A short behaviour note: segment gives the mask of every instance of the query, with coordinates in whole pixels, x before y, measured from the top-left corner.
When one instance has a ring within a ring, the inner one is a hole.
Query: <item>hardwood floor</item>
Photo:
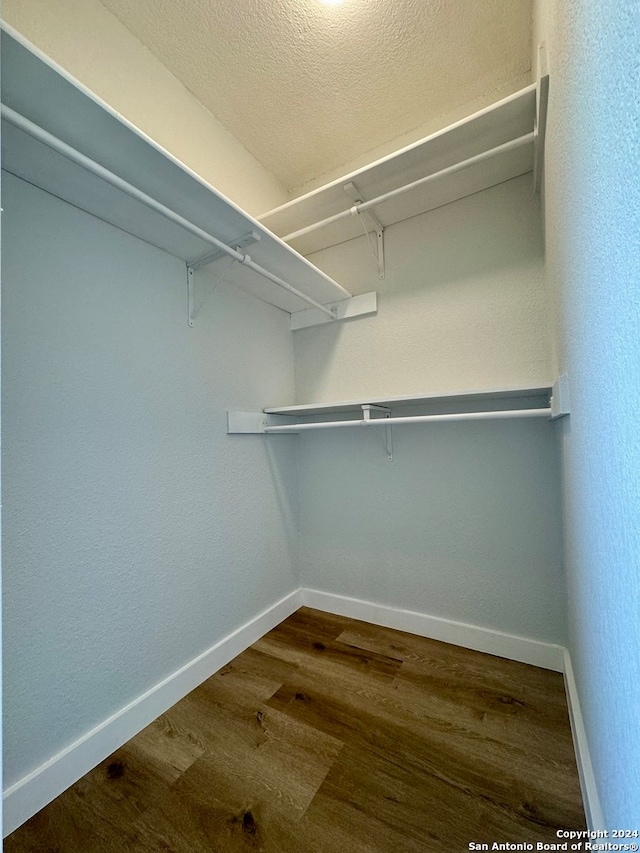
[[[201,853],[452,853],[469,849],[469,842],[557,842],[556,830],[585,828],[562,675],[357,621],[302,608],[186,697],[5,840],[5,853],[109,853],[113,851]]]

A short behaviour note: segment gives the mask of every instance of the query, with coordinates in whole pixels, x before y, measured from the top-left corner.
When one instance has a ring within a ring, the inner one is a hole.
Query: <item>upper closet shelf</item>
[[[379,244],[383,228],[531,171],[540,161],[543,140],[537,130],[543,130],[548,76],[540,81],[473,115],[396,152],[296,199],[261,216],[260,221],[298,251],[305,255],[363,235],[363,229],[378,232]],[[380,246],[377,253],[382,278],[383,272]],[[374,216],[362,216],[367,211]]]
[[[292,314],[292,328],[375,312],[375,294],[352,298],[351,294],[146,136],[7,25],[2,22],[2,165],[3,169],[181,259],[196,269],[208,264],[214,275],[225,274],[225,280]],[[193,317],[193,277],[189,275],[190,323]]]

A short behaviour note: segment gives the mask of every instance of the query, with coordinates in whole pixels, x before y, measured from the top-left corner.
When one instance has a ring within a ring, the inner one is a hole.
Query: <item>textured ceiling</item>
[[[315,0],[101,0],[105,5],[289,190],[299,186],[491,92],[519,86],[530,68],[531,0],[346,0],[341,6],[329,6]]]

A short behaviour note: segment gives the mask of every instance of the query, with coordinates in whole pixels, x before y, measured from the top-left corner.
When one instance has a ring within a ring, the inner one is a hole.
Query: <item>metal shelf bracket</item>
[[[187,277],[188,299],[188,324],[190,328],[194,326],[195,307],[194,278],[194,270],[191,266],[187,265]]]
[[[549,75],[546,42],[541,42],[538,47],[538,59],[536,101],[536,111],[534,131],[534,183],[535,193],[541,193],[544,165],[544,154],[549,92]]]
[[[228,257],[227,253],[219,250],[212,252],[208,252],[198,258],[187,262],[188,309],[188,324],[190,328],[194,326],[195,317],[209,297],[219,282],[226,273],[224,272],[218,281],[205,297],[201,305],[196,310],[195,303],[195,282],[194,273],[198,270],[224,257]],[[252,231],[235,240],[229,242],[238,252],[248,246],[260,241],[261,237],[257,232]],[[245,255],[245,259],[249,257],[249,256]]]
[[[374,419],[371,418],[371,412],[379,412],[387,419],[391,417],[391,408],[370,404],[362,404],[363,419],[366,423]],[[385,446],[387,454],[387,461],[393,461],[393,452],[392,427],[390,424],[384,428],[385,440]]]
[[[365,234],[369,241],[376,259],[379,280],[385,280],[384,230],[384,226],[380,222],[374,213],[372,208],[360,209],[364,201],[362,194],[353,181],[349,181],[343,188],[348,197],[352,200],[353,204],[350,210],[353,216],[360,216],[367,214],[373,226],[376,236],[376,242],[374,246],[369,237],[369,233],[363,219],[362,221]]]
[[[550,399],[551,413],[551,418],[554,420],[570,414],[570,396],[569,379],[567,374],[562,374],[552,386],[552,394]]]

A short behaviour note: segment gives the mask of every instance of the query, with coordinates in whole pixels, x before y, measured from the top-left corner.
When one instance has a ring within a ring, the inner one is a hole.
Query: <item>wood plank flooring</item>
[[[186,697],[5,840],[5,853],[110,853],[114,851],[194,853],[450,853],[469,849],[469,843],[557,841],[556,829],[585,829],[562,675],[361,622],[302,608]]]

